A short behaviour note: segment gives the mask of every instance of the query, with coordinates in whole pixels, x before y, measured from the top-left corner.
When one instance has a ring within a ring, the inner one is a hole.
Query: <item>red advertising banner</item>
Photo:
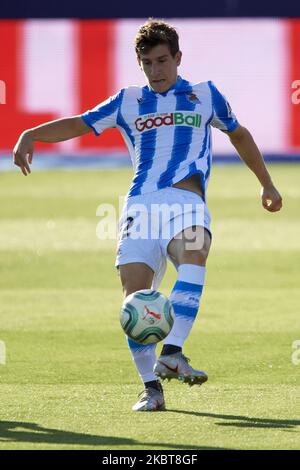
[[[144,77],[137,64],[133,46],[133,37],[140,24],[140,20],[74,20],[70,19],[54,20],[0,20],[0,150],[10,152],[22,131],[51,120],[78,114],[92,108],[118,91],[120,87],[144,83]],[[263,152],[283,154],[300,151],[300,104],[294,100],[292,84],[300,83],[300,19],[254,20],[216,20],[194,19],[174,22],[180,33],[180,43],[184,53],[180,73],[199,81],[209,79],[216,80],[222,91],[228,93],[234,109],[241,122],[253,131]],[[106,131],[100,138],[92,133],[65,143],[55,144],[36,144],[39,150],[67,153],[96,153],[125,150],[125,145],[120,134],[116,129]],[[218,134],[214,139],[214,151],[226,153],[223,137]]]

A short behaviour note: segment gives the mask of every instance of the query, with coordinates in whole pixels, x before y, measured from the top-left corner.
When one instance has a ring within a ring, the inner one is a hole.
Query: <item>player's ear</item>
[[[178,66],[180,65],[182,57],[182,53],[181,51],[177,51],[176,55],[175,53],[176,65]]]
[[[142,69],[141,65],[141,61],[139,56],[137,54],[137,60],[140,68]]]

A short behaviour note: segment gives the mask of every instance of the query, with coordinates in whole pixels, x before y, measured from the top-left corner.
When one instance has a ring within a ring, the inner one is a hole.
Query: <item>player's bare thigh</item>
[[[150,289],[152,284],[154,273],[153,271],[147,264],[139,262],[132,262],[134,263],[129,263],[119,266],[120,276],[123,289],[124,297],[126,297],[132,293],[144,289]]]
[[[194,226],[186,229],[171,240],[168,246],[168,254],[175,260],[177,264],[194,264],[202,266],[205,266],[211,244],[211,237],[209,233],[205,228],[198,226]]]

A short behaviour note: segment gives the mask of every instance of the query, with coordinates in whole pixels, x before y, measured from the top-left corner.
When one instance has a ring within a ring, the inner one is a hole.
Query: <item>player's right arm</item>
[[[88,126],[80,116],[72,116],[74,117],[64,118],[49,122],[23,132],[20,136],[14,148],[13,153],[14,164],[19,167],[25,176],[29,173],[31,173],[30,166],[32,162],[35,141],[52,143],[64,141],[83,135],[92,131],[91,127]]]

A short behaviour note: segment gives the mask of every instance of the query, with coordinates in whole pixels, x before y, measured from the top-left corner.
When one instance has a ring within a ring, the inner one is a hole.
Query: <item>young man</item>
[[[170,297],[175,310],[175,321],[171,332],[165,341],[160,357],[156,360],[155,345],[141,345],[129,340],[129,345],[135,364],[144,384],[145,388],[133,411],[152,411],[164,409],[165,403],[160,378],[176,378],[192,385],[200,385],[208,379],[204,372],[192,368],[182,352],[183,345],[190,332],[198,311],[205,278],[205,268],[211,242],[210,218],[205,199],[211,164],[211,125],[226,133],[242,159],[255,174],[262,186],[262,206],[271,213],[280,210],[282,205],[281,197],[273,184],[262,157],[249,131],[238,123],[228,103],[212,82],[191,83],[178,76],[177,70],[182,56],[179,46],[177,33],[173,27],[162,21],[150,20],[138,30],[135,42],[138,63],[146,78],[147,85],[143,87],[132,86],[121,91],[96,107],[80,116],[57,120],[26,131],[21,136],[14,150],[14,163],[21,168],[24,175],[30,173],[34,141],[56,142],[77,137],[93,130],[97,136],[107,128],[118,127],[127,145],[135,170],[133,181],[126,200],[121,221],[122,226],[116,263],[119,270],[125,297],[139,289],[157,288],[164,274],[166,257],[172,261],[178,272],[178,277]],[[153,207],[162,202],[179,206],[180,210],[175,213],[168,211],[162,222],[158,222],[158,236],[141,239],[132,236],[138,216],[135,207],[139,204],[153,220]]]

